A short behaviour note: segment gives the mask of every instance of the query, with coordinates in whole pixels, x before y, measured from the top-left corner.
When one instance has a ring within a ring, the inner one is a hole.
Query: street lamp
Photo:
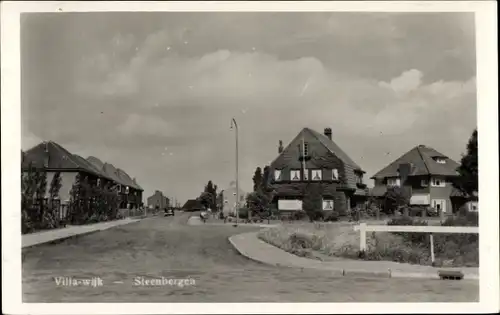
[[[239,203],[239,183],[238,179],[239,175],[239,167],[238,162],[239,164],[238,149],[238,127],[235,119],[233,118],[232,117],[231,124],[231,129],[235,128],[235,141],[236,147],[235,151],[236,167],[236,225],[238,224],[239,216],[239,211],[238,207]]]

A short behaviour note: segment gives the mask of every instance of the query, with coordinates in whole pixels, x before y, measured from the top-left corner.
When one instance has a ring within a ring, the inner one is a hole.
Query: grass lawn
[[[344,222],[326,223],[316,223],[302,222],[298,223],[286,224],[259,232],[259,238],[290,253],[303,257],[328,261],[340,258],[359,259],[359,243],[360,239],[359,232],[353,230],[355,223]],[[411,243],[401,235],[385,232],[373,232],[366,235],[367,248],[366,255],[363,259],[370,260],[383,260],[425,265],[431,265],[429,243],[424,242],[420,244]],[[436,266],[458,267],[462,266],[473,267],[478,267],[478,243],[462,244],[458,245],[446,241],[436,245]],[[371,220],[364,222],[371,225],[385,225],[387,220],[380,221]],[[440,225],[440,220],[428,220],[429,225]]]

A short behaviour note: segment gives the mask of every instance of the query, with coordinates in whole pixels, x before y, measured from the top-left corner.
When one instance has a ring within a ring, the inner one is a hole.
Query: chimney
[[[325,128],[324,131],[324,135],[330,139],[328,140],[332,140],[332,132],[331,128]]]
[[[48,168],[49,166],[49,153],[48,142],[44,142],[44,165],[43,163],[44,168]]]
[[[405,186],[406,181],[408,177],[411,173],[412,171],[412,167],[411,163],[403,163],[399,165],[398,171],[401,183],[401,186]]]
[[[282,140],[279,140],[279,145],[278,152],[281,153],[283,152],[284,148],[283,149],[283,144]]]

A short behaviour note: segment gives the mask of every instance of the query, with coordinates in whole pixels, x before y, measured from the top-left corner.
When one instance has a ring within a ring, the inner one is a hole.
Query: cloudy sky
[[[94,155],[125,170],[144,187],[148,196],[156,188],[183,201],[196,197],[210,178],[220,187],[227,186],[234,176],[234,133],[230,129],[231,116],[236,118],[240,128],[240,161],[241,185],[248,192],[252,186],[252,174],[257,166],[264,166],[276,157],[278,141],[288,142],[305,126],[321,131],[326,127],[332,128],[334,140],[366,171],[366,182],[371,185],[370,176],[415,145],[426,144],[458,160],[476,123],[475,37],[473,15],[450,13],[397,14],[337,13],[262,13],[68,13],[23,15],[21,27],[22,72],[22,148],[27,149],[43,140],[52,140],[82,156]]]

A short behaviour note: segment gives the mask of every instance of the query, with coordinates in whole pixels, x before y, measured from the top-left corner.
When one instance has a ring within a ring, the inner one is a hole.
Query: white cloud
[[[423,74],[420,71],[415,69],[411,69],[402,73],[399,77],[393,78],[389,83],[385,82],[380,82],[380,86],[390,89],[397,93],[408,93],[415,90],[421,86]]]
[[[307,126],[321,131],[325,127],[332,127],[335,141],[371,175],[389,161],[385,151],[392,151],[391,158],[416,144],[426,143],[453,157],[462,151],[467,139],[456,135],[467,135],[475,125],[475,78],[464,81],[439,80],[429,83],[428,71],[412,64],[388,78],[380,80],[338,71],[332,65],[333,55],[329,64],[319,57],[301,52],[299,58],[286,58],[270,52],[266,45],[257,41],[247,43],[248,53],[222,45],[203,54],[184,53],[200,43],[186,35],[162,31],[149,36],[140,44],[129,36],[117,37],[109,51],[104,48],[75,67],[72,99],[60,103],[74,106],[60,106],[44,118],[50,123],[39,121],[36,135],[61,133],[60,138],[92,149],[92,155],[106,158],[146,182],[141,184],[147,189],[169,189],[168,193],[186,199],[194,196],[210,178],[223,187],[233,178],[234,135],[229,129],[230,118],[235,116],[240,126],[241,182],[244,189],[251,190],[251,178],[254,167],[263,165],[276,157],[278,140],[290,141],[300,129]],[[23,144],[38,141],[31,135],[23,135]],[[276,42],[283,38],[293,50],[294,38],[276,37]],[[76,107],[85,109],[78,110],[78,119],[68,122],[66,117],[73,117]],[[104,141],[112,139],[111,145],[95,145],[96,139]],[[387,22],[380,33],[384,34],[394,26]],[[348,43],[360,40],[347,35],[343,37]],[[349,48],[354,55],[359,57],[363,50]],[[307,40],[316,36],[314,31],[302,36]],[[389,45],[387,51],[399,50],[398,45]],[[176,182],[172,187],[163,188],[164,182]],[[332,30],[341,25],[331,21]],[[46,128],[56,124],[61,131],[51,128]],[[340,54],[333,48],[331,55]],[[397,31],[390,36],[401,36]],[[187,39],[190,45],[182,44]]]

